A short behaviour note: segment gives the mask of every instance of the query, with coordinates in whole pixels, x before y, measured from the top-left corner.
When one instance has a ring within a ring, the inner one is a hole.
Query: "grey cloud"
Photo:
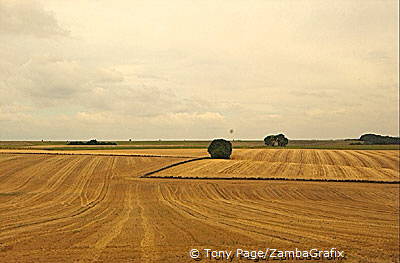
[[[118,72],[112,70],[92,68],[85,67],[77,61],[67,60],[46,56],[32,58],[27,62],[19,67],[7,80],[9,85],[19,90],[25,95],[29,95],[35,100],[53,99],[58,100],[73,98],[87,92],[90,92],[95,86],[107,85],[118,82],[122,82],[123,78]]]
[[[53,58],[41,57],[31,58],[27,63],[20,66],[15,75],[9,78],[9,85],[20,90],[25,94],[39,100],[50,99],[62,99],[69,98],[77,93],[84,92],[91,80],[89,72],[78,63],[73,61],[59,60]]]
[[[45,38],[51,37],[57,35],[67,35],[67,31],[60,27],[53,13],[44,10],[40,3],[36,1],[12,0],[2,0],[0,3],[0,34],[11,35],[31,35],[36,37]]]
[[[155,86],[143,85],[139,85],[135,83],[124,82],[95,89],[88,93],[86,102],[82,101],[82,105],[86,105],[89,109],[100,110],[105,110],[122,114],[128,116],[149,117],[158,115],[161,112],[173,112],[178,111],[182,104],[179,98],[174,91],[166,88],[162,88]],[[95,100],[91,100],[90,97],[95,97]]]
[[[103,112],[108,113],[100,116],[110,116],[114,115],[150,118],[158,118],[161,114],[176,114],[181,113],[196,114],[201,117],[203,113],[216,110],[207,106],[205,101],[194,98],[187,98],[176,92],[176,90],[165,85],[165,81],[157,79],[135,79],[125,75],[112,67],[104,68],[89,67],[78,61],[68,60],[50,56],[35,56],[25,63],[15,68],[5,82],[5,87],[13,87],[14,91],[19,93],[15,96],[25,101],[35,109],[65,107],[70,107],[88,112]]]

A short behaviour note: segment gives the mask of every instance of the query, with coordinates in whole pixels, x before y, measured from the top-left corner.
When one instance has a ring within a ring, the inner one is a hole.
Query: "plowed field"
[[[333,247],[345,251],[347,262],[396,262],[399,257],[399,184],[324,182],[193,180],[138,178],[144,174],[186,159],[180,158],[97,156],[0,154],[0,262],[194,262],[189,256],[189,250],[208,248],[217,250],[256,249],[274,248],[281,249],[329,249]],[[353,167],[357,169],[396,170],[398,155],[389,151],[374,152],[344,153],[340,167]],[[231,161],[216,161],[213,169],[219,169],[226,162],[231,162],[235,165],[241,162],[269,164],[277,164],[285,162],[296,166],[296,156],[275,162],[273,158],[256,160],[258,155],[239,151]],[[200,160],[167,169],[157,175],[172,169],[180,169],[186,165],[201,167],[211,160]],[[312,165],[312,157],[297,159],[307,165]],[[320,158],[327,161],[318,165],[335,166],[328,159]]]

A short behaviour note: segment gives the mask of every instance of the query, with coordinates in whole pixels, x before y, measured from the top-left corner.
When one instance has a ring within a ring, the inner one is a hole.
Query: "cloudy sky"
[[[283,132],[290,138],[354,138],[366,132],[394,135],[399,135],[398,44],[398,1],[384,0],[291,1],[255,0],[172,0],[168,1],[100,0],[0,0],[0,140],[127,139],[209,139],[219,137],[230,138],[229,129],[235,129],[234,138],[249,139],[261,139],[268,134]]]

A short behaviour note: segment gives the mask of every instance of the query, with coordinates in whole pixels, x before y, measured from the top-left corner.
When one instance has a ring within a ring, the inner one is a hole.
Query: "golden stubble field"
[[[289,149],[265,150],[253,149],[251,150],[236,150],[232,157],[232,160],[213,160],[209,159],[183,164],[157,173],[153,176],[162,177],[176,177],[215,178],[241,178],[245,179],[252,178],[310,179],[315,180],[356,180],[379,181],[399,181],[399,151],[391,150],[317,150]]]
[[[144,174],[187,159],[178,157],[178,150],[163,151],[160,155],[168,155],[174,157],[139,157],[96,155],[14,154],[3,152],[0,156],[0,262],[194,262],[189,256],[189,250],[208,248],[217,250],[256,249],[274,248],[283,249],[329,249],[333,247],[345,251],[347,258],[344,262],[399,262],[399,184],[339,182],[314,182],[235,180],[212,180],[213,176],[224,174],[229,178],[241,173],[243,177],[293,177],[312,178],[316,176],[385,181],[399,181],[399,151],[340,151],[306,150],[235,150],[232,160],[201,160],[180,165],[158,172],[157,176],[167,175],[189,176],[198,175],[211,177],[203,180],[179,179],[139,178]],[[193,149],[191,155],[181,151],[182,156],[202,156]],[[157,154],[157,150],[148,150],[146,154]]]

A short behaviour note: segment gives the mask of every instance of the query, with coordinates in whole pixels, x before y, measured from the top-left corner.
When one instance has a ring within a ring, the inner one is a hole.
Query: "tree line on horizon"
[[[399,145],[400,143],[400,137],[397,137],[385,136],[374,134],[364,134],[357,140],[363,143],[359,143],[357,144],[376,145]]]
[[[72,141],[67,143],[67,145],[117,145],[117,143],[113,142],[105,142],[97,141],[96,139],[92,139],[92,140],[86,142],[80,141]]]

